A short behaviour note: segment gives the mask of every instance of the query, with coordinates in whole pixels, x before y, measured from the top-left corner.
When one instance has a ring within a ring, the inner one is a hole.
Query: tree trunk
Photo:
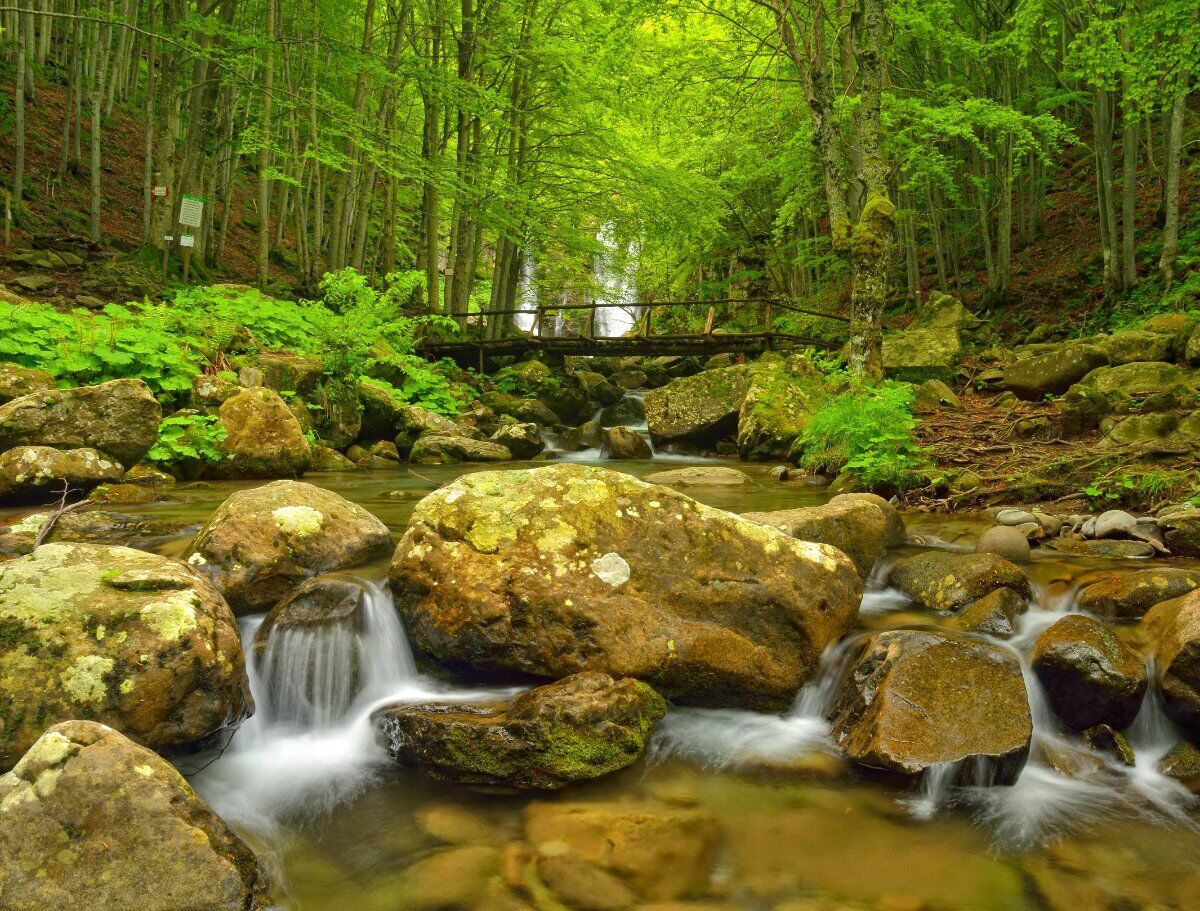
[[[269,177],[271,158],[271,132],[272,98],[274,75],[274,48],[276,25],[275,0],[266,0],[266,31],[264,49],[263,84],[263,97],[261,114],[260,141],[258,156],[258,212],[259,218],[257,260],[257,280],[260,287],[266,286],[269,276],[270,215],[270,201],[271,185]]]
[[[1172,107],[1165,145],[1166,151],[1165,169],[1163,247],[1159,262],[1159,270],[1165,287],[1170,288],[1175,278],[1175,261],[1178,255],[1179,224],[1180,218],[1180,179],[1182,144],[1189,88],[1186,78],[1177,91]]]

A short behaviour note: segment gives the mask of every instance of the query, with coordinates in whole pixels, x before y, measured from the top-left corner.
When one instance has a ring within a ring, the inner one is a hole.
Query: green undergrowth
[[[793,447],[791,457],[799,465],[812,471],[845,474],[859,486],[874,489],[901,491],[927,483],[931,464],[927,454],[916,444],[914,435],[917,419],[913,413],[914,399],[911,385],[887,381],[877,386],[854,383],[831,399],[813,414]]]
[[[225,352],[250,353],[260,349],[284,350],[320,358],[329,377],[374,376],[387,383],[402,402],[422,405],[444,413],[455,413],[474,393],[444,365],[432,365],[414,353],[419,339],[428,332],[450,337],[459,331],[456,322],[443,316],[410,316],[403,308],[421,277],[418,272],[390,275],[380,291],[352,268],[325,275],[319,300],[281,301],[242,285],[218,285],[180,289],[172,301],[110,304],[98,311],[79,309],[63,312],[42,302],[0,303],[0,359],[48,371],[63,386],[90,384],[124,378],[141,378],[166,405],[183,405],[196,376],[219,365]]]

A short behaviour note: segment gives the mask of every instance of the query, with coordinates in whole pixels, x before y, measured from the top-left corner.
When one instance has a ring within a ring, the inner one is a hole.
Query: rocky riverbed
[[[161,502],[122,507],[141,523],[168,530],[136,551],[58,542],[0,564],[0,613],[5,619],[4,681],[27,720],[3,730],[11,772],[0,780],[7,877],[0,892],[15,907],[54,907],[107,870],[125,882],[172,877],[200,907],[340,908],[871,909],[1190,907],[1199,900],[1191,788],[1200,778],[1195,736],[1196,566],[1187,560],[1069,553],[1044,547],[991,554],[1015,517],[900,512],[870,495],[836,496],[756,467],[648,461],[508,468],[428,466],[418,478],[398,468],[315,475],[313,482],[208,481],[177,484]],[[145,834],[202,832],[208,848],[171,859]],[[107,891],[95,908],[147,907],[125,888]],[[225,676],[189,671],[208,655],[218,656]],[[37,513],[26,506],[0,514],[17,527]],[[185,775],[181,779],[143,746],[164,752]],[[217,639],[238,617],[242,642]],[[667,470],[668,487],[636,481]],[[71,860],[52,847],[70,831]]]

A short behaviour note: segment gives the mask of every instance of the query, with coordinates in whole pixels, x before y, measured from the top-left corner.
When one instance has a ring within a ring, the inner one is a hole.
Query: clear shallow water
[[[363,632],[285,633],[258,655],[251,647],[262,616],[241,619],[258,713],[238,731],[224,755],[190,779],[199,792],[258,849],[272,869],[281,907],[306,911],[402,911],[437,908],[560,909],[546,894],[529,894],[517,863],[528,843],[530,819],[547,807],[574,804],[664,818],[686,811],[713,822],[712,857],[690,901],[672,905],[634,904],[649,911],[758,911],[1016,909],[1063,911],[1200,909],[1200,818],[1187,791],[1157,772],[1157,762],[1176,739],[1151,694],[1128,735],[1140,761],[1128,770],[1091,753],[1056,724],[1032,675],[1026,677],[1035,716],[1035,753],[1014,787],[965,786],[954,768],[933,770],[913,786],[852,773],[837,757],[823,719],[845,649],[832,649],[820,671],[784,715],[676,708],[663,720],[643,762],[605,780],[552,796],[481,795],[434,784],[387,761],[367,721],[374,707],[393,700],[470,699],[512,692],[431,678],[420,673],[382,584],[384,564],[355,571],[364,583]],[[1036,557],[1027,568],[1038,596],[1009,645],[1024,659],[1040,631],[1071,611],[1077,587],[1116,569],[1147,565],[1052,556]],[[419,497],[463,468],[421,468],[419,478],[402,469],[312,476],[308,479],[365,505],[400,535]],[[691,488],[689,495],[735,513],[821,503],[822,491],[772,482],[765,466],[743,466],[755,480],[741,488]],[[861,631],[943,624],[893,591],[877,588],[863,598]],[[131,509],[164,518],[201,522],[239,483],[181,485],[173,502]],[[967,546],[982,527],[978,519],[907,515],[910,532],[940,546]],[[684,861],[652,842],[641,848],[642,862],[667,880]],[[1068,778],[1044,760],[1047,750],[1070,751],[1088,761],[1088,774]],[[657,461],[607,464],[640,475],[668,467]],[[164,552],[181,553],[186,537],[164,545]]]

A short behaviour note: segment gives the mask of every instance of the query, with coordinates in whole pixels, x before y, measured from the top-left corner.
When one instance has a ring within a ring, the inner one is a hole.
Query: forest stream
[[[639,762],[607,778],[550,795],[487,793],[436,783],[389,760],[369,717],[385,703],[510,698],[514,687],[433,671],[417,659],[387,590],[383,562],[341,573],[362,585],[362,626],[276,632],[259,651],[253,645],[263,614],[239,618],[257,712],[238,729],[222,754],[176,758],[198,793],[254,847],[271,874],[279,907],[307,911],[525,907],[514,896],[524,890],[540,910],[565,907],[544,886],[531,888],[525,869],[531,856],[587,855],[591,880],[577,870],[540,868],[559,895],[578,892],[581,908],[725,909],[931,911],[935,909],[1152,909],[1200,907],[1200,834],[1189,811],[1195,799],[1180,783],[1159,773],[1157,764],[1177,740],[1152,687],[1127,735],[1137,762],[1128,767],[1064,731],[1051,711],[1027,658],[1038,634],[1073,610],[1075,595],[1087,581],[1153,563],[1039,552],[1025,566],[1034,594],[1012,638],[989,640],[1021,657],[1035,728],[1030,757],[1012,786],[965,780],[952,769],[929,768],[914,784],[852,772],[833,744],[826,719],[850,644],[862,633],[892,629],[953,628],[953,618],[914,607],[904,595],[879,583],[895,560],[920,548],[969,549],[990,520],[970,514],[904,513],[910,544],[891,550],[869,580],[854,632],[826,652],[819,669],[783,715],[728,708],[670,708]],[[429,490],[479,466],[326,473],[310,479],[371,511],[399,539],[416,504]],[[751,482],[735,488],[695,488],[687,492],[718,509],[741,513],[817,505],[829,499],[823,488],[776,483],[762,466],[745,466]],[[180,484],[171,502],[130,508],[149,517],[200,524],[244,481]],[[662,469],[662,460],[603,463],[607,467],[638,476]],[[160,543],[159,553],[180,556],[191,531]]]

